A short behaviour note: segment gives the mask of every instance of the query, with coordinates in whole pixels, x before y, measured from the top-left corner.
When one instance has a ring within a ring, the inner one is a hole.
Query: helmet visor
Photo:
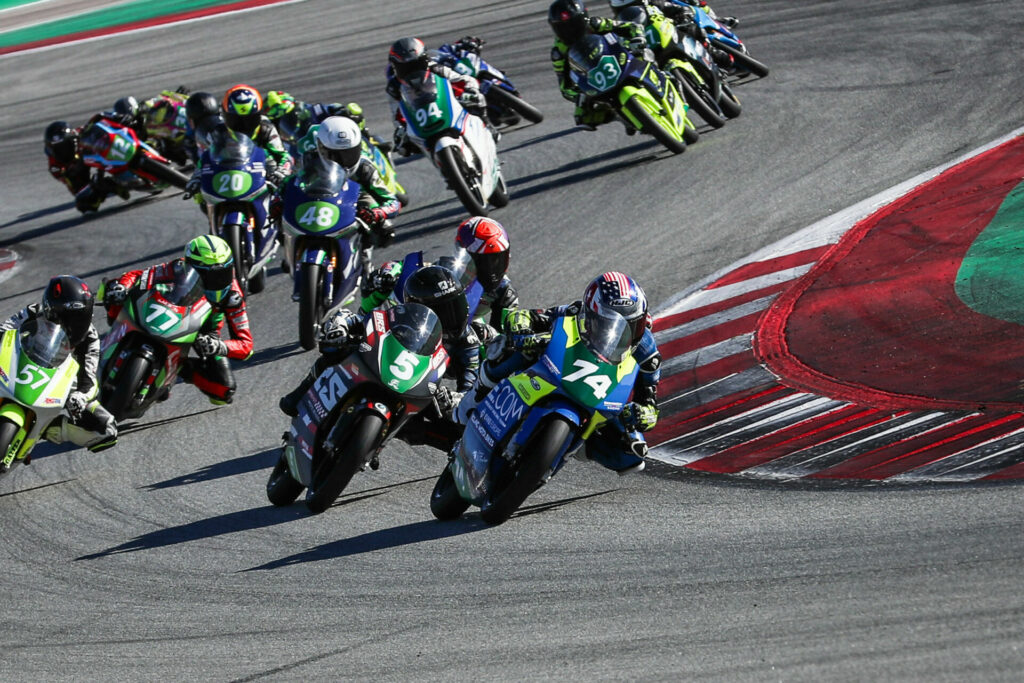
[[[318,142],[319,150],[322,157],[339,165],[345,169],[351,169],[357,164],[361,156],[361,146],[358,146],[346,149],[331,149]]]
[[[587,308],[584,312],[582,323],[581,337],[589,350],[606,362],[618,364],[622,360],[631,348],[633,332],[631,325],[623,316],[615,312],[604,310],[597,311]]]
[[[224,265],[212,266],[193,266],[198,273],[206,296],[215,303],[224,299],[230,291],[234,277],[233,265],[229,263]]]
[[[510,260],[510,252],[506,250],[501,252],[474,254],[473,259],[476,265],[477,278],[487,291],[493,291],[501,282],[508,268]]]
[[[417,72],[422,72],[427,70],[429,66],[429,56],[425,53],[418,58],[403,62],[393,62],[393,66],[395,75],[398,79],[403,81],[408,80],[411,75]]]
[[[440,321],[446,338],[456,338],[464,332],[469,320],[469,309],[467,300],[463,291],[459,293],[430,303],[430,307],[437,315]]]

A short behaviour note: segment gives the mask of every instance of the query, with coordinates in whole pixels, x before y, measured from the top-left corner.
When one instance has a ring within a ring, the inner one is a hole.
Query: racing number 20
[[[593,374],[599,369],[599,365],[580,359],[574,361],[574,366],[580,368],[579,370],[563,377],[563,381],[568,382],[582,381],[592,389],[596,398],[603,399],[607,396],[609,390],[614,382],[607,376],[599,374]]]

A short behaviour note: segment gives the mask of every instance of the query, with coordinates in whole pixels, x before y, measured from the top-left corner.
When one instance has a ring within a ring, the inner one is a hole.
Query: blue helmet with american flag
[[[618,362],[639,343],[650,322],[647,299],[641,287],[629,277],[619,272],[606,272],[593,280],[586,288],[583,299],[581,336],[590,349],[609,362]]]

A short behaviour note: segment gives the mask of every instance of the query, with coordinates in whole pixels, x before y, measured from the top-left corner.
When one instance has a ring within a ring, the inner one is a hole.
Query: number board
[[[607,90],[617,83],[621,74],[621,69],[614,56],[610,55],[605,55],[600,60],[596,66],[589,70],[587,76],[588,84],[592,87],[598,90],[603,91]]]

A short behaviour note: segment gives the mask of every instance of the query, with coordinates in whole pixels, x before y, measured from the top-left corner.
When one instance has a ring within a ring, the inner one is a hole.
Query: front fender
[[[16,424],[19,428],[24,429],[27,421],[27,416],[24,407],[17,403],[12,401],[8,401],[0,404],[0,418],[6,419]]]

